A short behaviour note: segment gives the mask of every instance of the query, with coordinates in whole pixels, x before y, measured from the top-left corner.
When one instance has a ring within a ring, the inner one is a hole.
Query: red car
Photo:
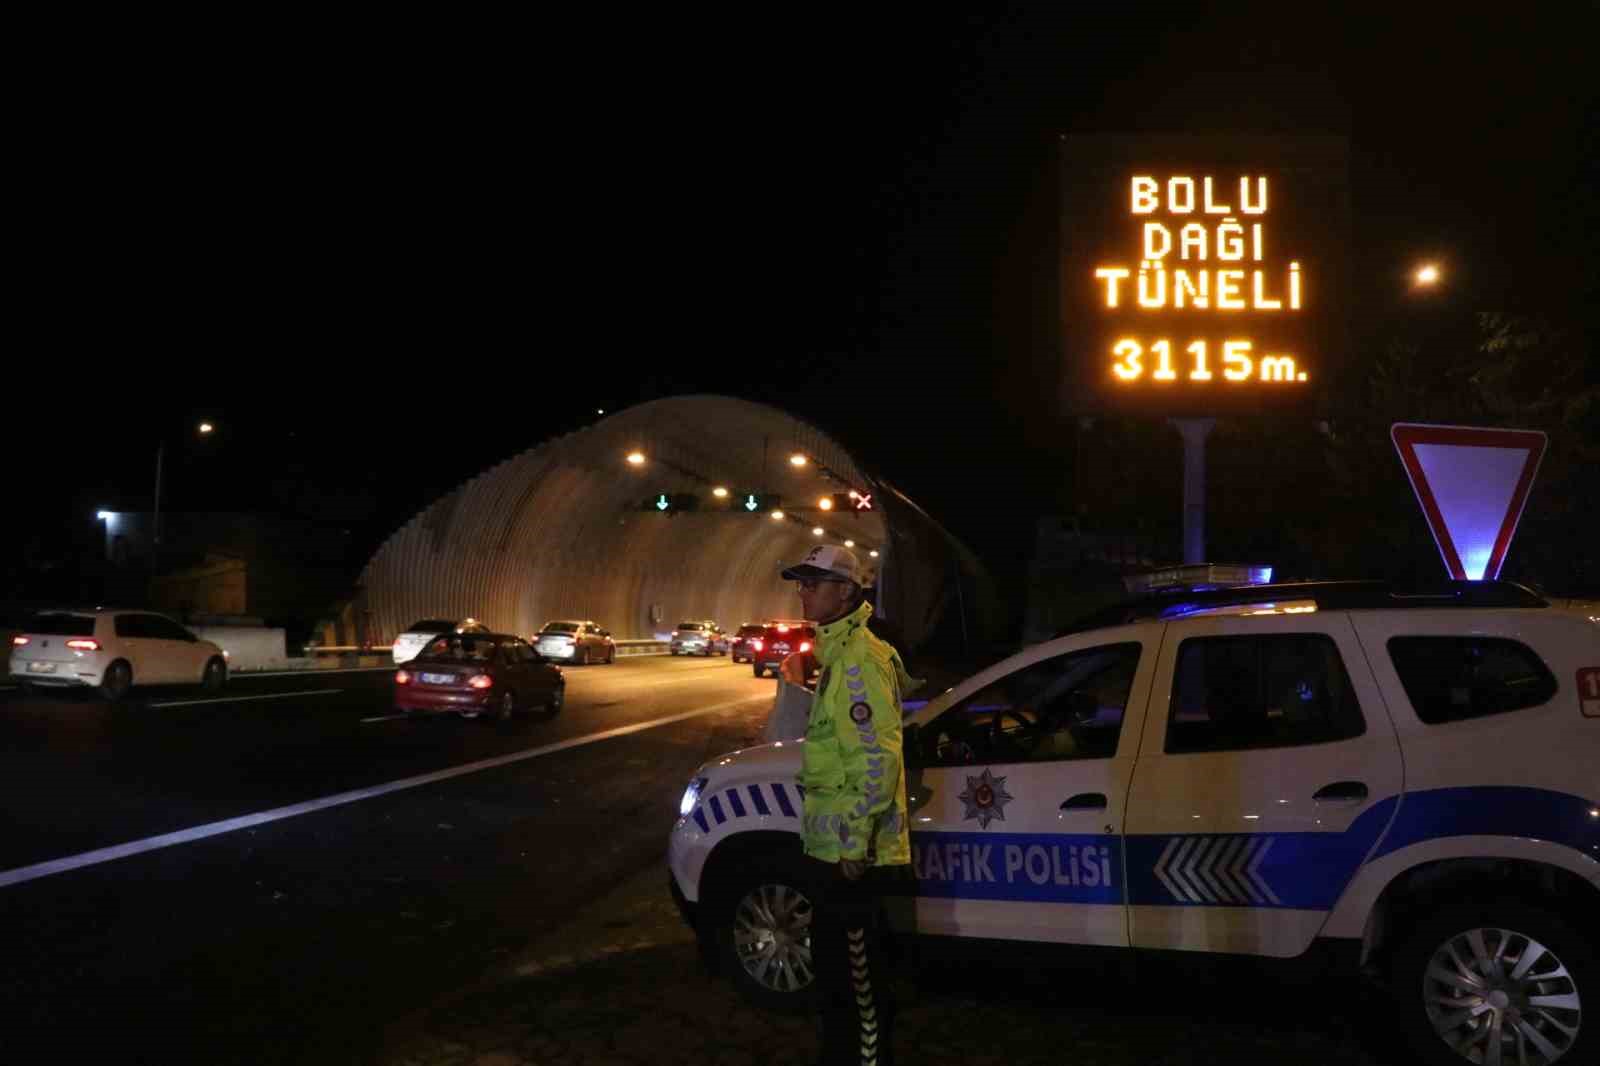
[[[560,668],[547,662],[522,639],[504,634],[461,634],[441,634],[395,673],[395,709],[411,716],[453,712],[470,719],[485,713],[504,721],[520,711],[538,708],[551,717],[560,712],[564,703],[565,683]]]
[[[754,676],[763,677],[769,669],[777,676],[778,668],[786,657],[795,652],[811,656],[808,666],[808,673],[815,668],[813,650],[816,629],[807,622],[774,622],[767,625],[762,635],[749,639],[746,645],[751,655]]]
[[[758,623],[746,623],[739,627],[730,644],[732,662],[753,662],[754,650],[752,642],[760,640],[764,635],[765,625]]]

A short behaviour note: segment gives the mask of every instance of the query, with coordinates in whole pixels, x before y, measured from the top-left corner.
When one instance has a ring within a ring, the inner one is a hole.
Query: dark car
[[[545,661],[531,646],[516,636],[490,633],[466,634],[449,633],[437,637],[395,674],[395,708],[407,714],[420,715],[453,712],[470,719],[484,713],[505,721],[519,711],[538,709],[553,717],[564,705],[565,683],[560,668]]]
[[[730,650],[732,661],[736,663],[743,662],[754,662],[754,652],[751,641],[762,637],[766,627],[759,623],[747,623],[740,626],[730,642]]]
[[[796,653],[809,655],[812,651],[815,638],[815,629],[808,623],[777,622],[769,624],[764,628],[762,636],[750,640],[754,676],[764,677],[769,668],[776,677],[778,667],[787,656]]]

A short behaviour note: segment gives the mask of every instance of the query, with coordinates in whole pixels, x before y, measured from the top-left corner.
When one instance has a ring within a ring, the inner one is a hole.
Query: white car
[[[1549,605],[1523,587],[1493,582],[1457,584],[1436,595],[1405,596],[1378,582],[1290,584],[1156,597],[1107,614],[1102,624],[1025,649],[907,714],[905,744],[913,863],[886,911],[892,928],[923,934],[925,948],[975,948],[999,960],[1021,945],[1327,961],[1386,980],[1422,1062],[1600,1063],[1600,617]],[[755,1001],[780,1007],[800,1000],[812,977],[807,930],[810,906],[799,886],[800,745],[792,741],[735,752],[703,765],[684,794],[669,844],[670,887],[711,958]]]
[[[34,616],[11,642],[9,676],[24,687],[97,688],[108,700],[120,700],[134,684],[198,684],[210,691],[220,691],[227,681],[227,653],[215,643],[201,639],[176,621],[156,612],[96,609],[46,611]]]
[[[459,621],[436,619],[426,619],[417,621],[396,637],[391,648],[392,660],[398,665],[414,659],[430,641],[441,634],[454,633],[488,633],[490,628],[470,617]]]

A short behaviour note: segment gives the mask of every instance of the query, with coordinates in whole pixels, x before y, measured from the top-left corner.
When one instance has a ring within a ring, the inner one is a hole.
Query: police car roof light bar
[[[1141,621],[1182,616],[1206,609],[1236,605],[1269,604],[1289,601],[1314,603],[1320,611],[1407,608],[1540,608],[1549,606],[1548,601],[1523,585],[1507,581],[1448,581],[1414,585],[1372,580],[1366,581],[1317,581],[1203,590],[1181,588],[1158,591],[1098,610],[1065,627],[1056,636]]]

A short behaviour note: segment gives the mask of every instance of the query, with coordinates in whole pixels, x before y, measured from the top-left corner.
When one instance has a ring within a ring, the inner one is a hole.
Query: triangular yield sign
[[[1498,576],[1547,445],[1546,434],[1536,431],[1398,423],[1391,427],[1391,436],[1450,576],[1457,580],[1494,579]]]

